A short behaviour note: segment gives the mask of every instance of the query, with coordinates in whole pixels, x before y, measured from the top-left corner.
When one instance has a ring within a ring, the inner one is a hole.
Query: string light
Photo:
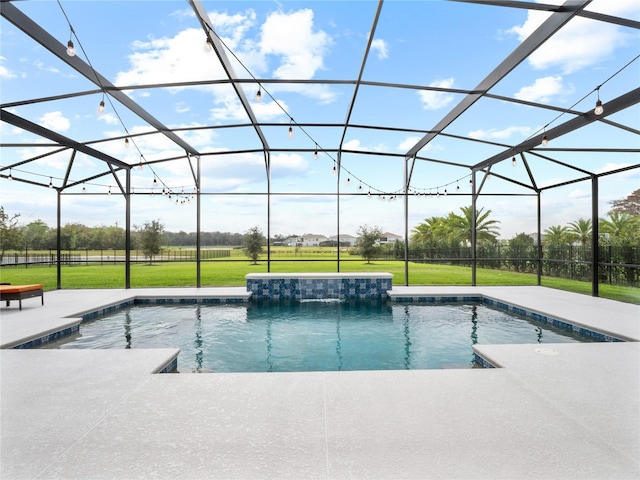
[[[52,177],[50,177],[49,188],[53,188],[52,179]]]
[[[547,127],[544,127],[542,138],[542,146],[545,147],[548,145],[549,145],[549,137],[547,137],[547,131],[546,133]]]
[[[99,114],[103,114],[105,109],[104,94],[103,92],[103,96],[102,99],[99,104],[98,108],[98,112]]]
[[[11,168],[10,167],[9,172],[8,180],[11,181],[13,180]]]
[[[332,169],[332,174],[335,174],[333,175],[337,174],[337,169],[335,165],[334,165]]]
[[[262,98],[262,94],[260,86],[257,92],[255,97],[257,102],[261,102]]]
[[[212,40],[208,37],[206,38],[205,47],[205,51],[211,51],[213,47],[211,41]]]
[[[128,137],[126,137],[124,143],[126,148],[129,148],[130,146],[130,142]]]
[[[68,56],[73,57],[76,55],[74,45],[71,39],[67,42],[67,48],[66,52]]]
[[[513,156],[512,161],[511,163],[514,168],[517,164],[517,161],[515,156]]]
[[[347,178],[346,183],[347,186],[350,186],[351,181],[350,178]]]
[[[600,115],[604,112],[604,108],[601,99],[600,101],[599,93],[600,87],[599,85],[596,89],[597,95],[597,100],[594,112],[595,115]]]

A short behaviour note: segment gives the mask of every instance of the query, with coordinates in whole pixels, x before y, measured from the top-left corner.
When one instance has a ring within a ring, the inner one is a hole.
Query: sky
[[[269,186],[260,140],[231,85],[215,81],[227,78],[214,51],[206,48],[205,33],[186,1],[59,1],[16,2],[16,6],[64,45],[72,38],[78,55],[115,86],[127,86],[126,95],[169,128],[182,128],[178,135],[200,153],[201,230],[243,232],[256,225],[271,236],[306,233],[355,235],[363,224],[401,235],[405,234],[405,205],[402,195],[406,164],[403,156],[464,97],[454,89],[473,89],[549,16],[545,12],[438,1],[385,1],[361,79],[378,83],[436,87],[448,91],[361,85],[350,108],[378,4],[371,1],[202,1],[237,77],[248,81],[241,86],[258,121],[274,124],[261,129],[272,151]],[[445,215],[471,204],[468,167],[573,118],[571,111],[590,111],[599,95],[604,103],[638,86],[640,75],[640,36],[636,29],[576,17],[490,90],[493,94],[557,108],[540,108],[483,97],[418,153],[421,158],[412,170],[407,222],[409,231],[426,218]],[[194,198],[196,160],[187,158],[184,150],[161,134],[142,135],[151,127],[3,18],[0,24],[0,99],[3,109],[80,142],[117,138],[90,146],[137,167],[132,169],[131,223],[136,226],[157,219],[170,231],[195,231],[198,225]],[[80,152],[74,158],[69,150],[56,153],[50,143],[2,121],[0,163],[14,180],[0,179],[0,202],[9,215],[19,213],[22,225],[39,219],[56,226],[57,194],[45,185],[91,178],[106,171],[104,163]],[[640,158],[637,152],[567,152],[568,148],[640,149],[639,135],[601,121],[555,139],[537,155],[524,154],[539,188],[585,176],[565,163],[594,174],[634,165],[634,169],[600,179],[598,197],[600,216],[605,216],[612,200],[623,198],[640,187]],[[537,199],[528,188],[500,179],[503,175],[530,186],[528,171],[519,157],[514,167],[509,159],[494,166],[484,185],[477,207],[491,210],[504,238],[537,231]],[[65,190],[61,197],[61,224],[125,225],[125,202],[114,175],[102,175]],[[592,186],[589,180],[542,192],[542,229],[591,216]],[[636,0],[593,0],[588,10],[640,21]],[[610,121],[640,129],[640,107],[635,105],[607,117]],[[392,128],[323,127],[318,124],[340,124],[348,118],[353,125]],[[152,87],[159,84],[204,81],[209,84]],[[339,175],[333,173],[339,145],[343,147]],[[54,97],[75,92],[86,94],[58,100]],[[171,200],[161,193],[164,186],[173,192]],[[255,99],[256,85],[263,93],[261,102]],[[96,110],[101,99],[106,103],[103,114]],[[121,137],[132,135],[129,148]],[[31,98],[48,100],[15,104]],[[45,184],[43,188],[16,179]],[[305,85],[294,80],[318,80]],[[338,206],[335,191],[343,193]],[[291,80],[275,84],[268,79]],[[346,80],[340,84],[321,81]]]

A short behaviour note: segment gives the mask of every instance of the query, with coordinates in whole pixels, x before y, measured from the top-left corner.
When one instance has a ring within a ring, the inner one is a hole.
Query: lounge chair
[[[22,300],[28,298],[40,296],[41,298],[41,304],[44,305],[43,284],[19,285],[2,284],[0,287],[0,301],[6,301],[6,306],[9,307],[11,300],[19,300],[19,310],[22,310]]]

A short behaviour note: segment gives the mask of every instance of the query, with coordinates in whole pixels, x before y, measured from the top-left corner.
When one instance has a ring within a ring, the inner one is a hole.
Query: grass
[[[167,262],[152,264],[131,264],[131,288],[196,286],[196,262]],[[125,284],[125,269],[123,264],[111,265],[85,265],[63,266],[61,270],[61,284],[64,289],[92,288],[123,288]],[[245,277],[247,273],[267,273],[267,262],[263,260],[254,266],[247,260],[236,261],[232,258],[218,261],[201,261],[201,286],[246,286]],[[471,268],[445,265],[409,263],[409,285],[471,285]],[[55,290],[57,285],[57,270],[55,266],[39,266],[26,268],[3,267],[0,271],[0,281],[16,284],[43,283],[46,290]],[[278,256],[272,255],[271,273],[322,272],[336,272],[335,250],[329,255],[319,252],[302,261],[278,261]],[[394,275],[393,284],[405,285],[404,261],[376,261],[370,264],[346,254],[340,264],[340,272],[388,272]],[[537,285],[537,275],[498,270],[478,268],[477,273],[477,285],[513,286],[518,285]],[[607,285],[599,285],[599,296],[630,303],[640,304],[640,290],[636,288]],[[591,283],[544,276],[541,282],[543,286],[591,295]]]

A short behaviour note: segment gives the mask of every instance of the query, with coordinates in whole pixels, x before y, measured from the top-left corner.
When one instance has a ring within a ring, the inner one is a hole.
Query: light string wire
[[[600,88],[602,87],[620,73],[628,67],[634,62],[640,58],[640,54],[639,54],[628,62],[622,67],[610,76],[600,84],[577,101],[572,105],[561,112],[554,118],[542,127],[525,139],[524,142],[534,137],[540,133],[546,131],[547,126],[548,127],[570,111],[577,105],[584,101],[587,98],[595,92],[599,92]]]
[[[201,18],[202,23],[207,27],[208,32],[215,36],[229,53],[256,83],[260,92],[264,92],[290,120],[289,126],[293,125],[298,129],[303,132],[306,137],[314,143],[315,147],[315,152],[321,152],[327,156],[334,164],[334,172],[338,165],[337,159],[332,156],[330,152],[326,151],[311,135],[303,126],[297,123],[291,115],[265,87],[260,83],[258,79],[216,32],[211,25]],[[368,194],[371,194],[371,190],[375,190],[378,194],[391,195],[392,197],[404,191],[404,189],[400,189],[390,193],[373,186],[354,174],[340,163],[340,169],[348,175],[347,180],[349,184],[354,180],[359,184],[358,190],[362,190],[362,185],[366,186],[369,190]]]
[[[193,188],[195,193],[196,187],[191,185],[175,187],[169,187],[147,161],[135,140],[127,128],[110,95],[108,95],[93,65],[64,8],[59,0],[56,1],[70,29],[71,35],[76,41],[89,66],[102,93],[102,102],[106,98],[115,115],[126,134],[125,139],[132,143],[140,157],[138,167],[148,166],[154,177],[154,187],[144,187],[143,190],[150,190],[152,195],[157,187],[158,181],[162,187],[162,194],[166,194],[170,200],[173,195],[180,197],[186,197],[188,202],[193,198],[193,194],[188,195],[184,193],[184,189]],[[49,177],[50,179],[63,180],[61,177],[40,174],[21,169],[12,168],[12,170],[26,174],[41,177]],[[109,188],[109,193],[113,185],[93,182],[82,182],[84,192],[85,185]],[[180,188],[182,193],[175,193],[174,188]],[[131,193],[136,194],[133,189]],[[179,198],[175,203],[179,203]],[[133,164],[130,168],[134,168]],[[185,203],[183,198],[182,203]]]

